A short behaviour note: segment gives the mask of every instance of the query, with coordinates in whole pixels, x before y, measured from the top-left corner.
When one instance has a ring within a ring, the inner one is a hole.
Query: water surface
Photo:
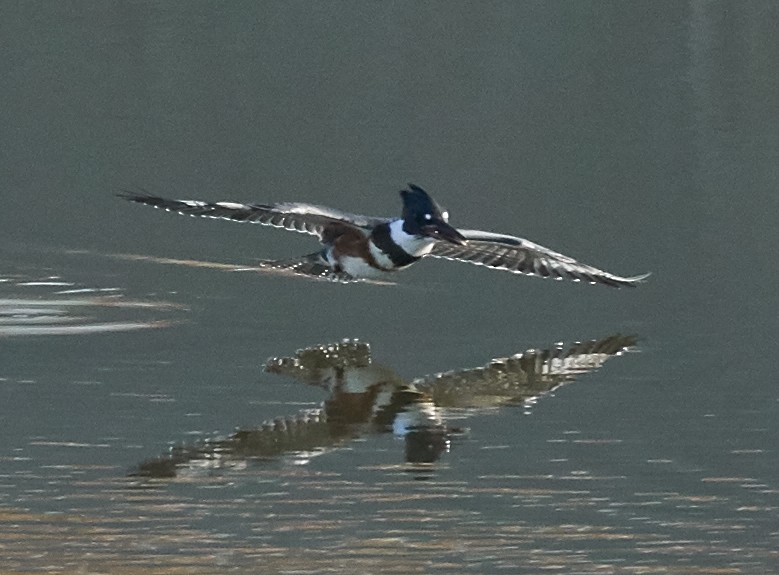
[[[776,6],[769,2],[541,3],[269,3],[188,5],[103,3],[28,3],[0,8],[4,85],[0,223],[0,563],[4,572],[221,573],[770,573],[779,569],[776,360],[777,306],[777,160],[779,156]],[[399,213],[398,191],[408,180],[425,187],[450,210],[454,225],[514,233],[623,276],[653,271],[646,285],[624,290],[527,278],[449,262],[427,260],[392,278],[394,285],[339,285],[295,279],[257,269],[257,260],[313,252],[311,239],[278,231],[181,217],[129,205],[113,195],[129,187],[181,198],[267,202],[302,201],[375,215]],[[485,371],[468,371],[534,348],[552,359],[582,343],[619,335],[637,338],[568,379],[519,392],[499,368],[488,373],[508,391],[482,386]],[[330,384],[272,372],[267,361],[347,340],[369,344],[374,391],[337,396]],[[460,383],[439,396],[422,385],[438,372]],[[317,419],[339,397],[350,420]],[[371,411],[378,396],[403,409]]]

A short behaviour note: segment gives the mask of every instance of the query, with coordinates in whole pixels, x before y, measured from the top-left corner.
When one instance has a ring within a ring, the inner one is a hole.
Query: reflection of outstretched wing
[[[614,287],[628,286],[633,288],[650,274],[632,277],[620,277],[579,262],[574,259],[519,237],[476,230],[459,230],[468,241],[463,245],[458,245],[447,242],[436,242],[429,256],[466,262],[516,273],[603,284]]]
[[[467,370],[452,371],[416,379],[411,383],[417,388],[431,395],[435,404],[440,407],[492,407],[501,405],[522,403],[532,398],[550,391],[563,384],[573,381],[578,375],[598,369],[606,360],[620,354],[636,343],[636,337],[616,335],[608,338],[573,344],[567,348],[560,345],[548,350],[530,350],[507,358],[495,359],[483,367]]]
[[[493,360],[484,367],[438,374],[414,380],[411,385],[406,385],[393,370],[372,362],[370,345],[352,339],[303,349],[292,356],[269,359],[265,367],[266,372],[287,375],[305,383],[326,388],[329,394],[322,409],[304,410],[293,416],[275,419],[253,429],[241,429],[227,437],[171,449],[169,454],[142,462],[131,474],[143,477],[169,477],[231,467],[253,459],[263,459],[295,454],[303,458],[334,448],[361,435],[392,430],[406,438],[406,458],[408,462],[435,461],[448,447],[451,429],[446,426],[439,408],[488,407],[524,402],[573,380],[576,376],[598,368],[609,358],[617,355],[636,343],[636,337],[616,336],[543,351],[530,350],[508,358]]]
[[[132,476],[159,478],[167,478],[179,476],[185,468],[192,475],[201,470],[229,468],[238,461],[273,458],[292,453],[314,453],[337,445],[351,438],[348,433],[337,433],[344,428],[334,429],[329,425],[326,414],[320,408],[300,411],[297,415],[280,418],[266,422],[257,428],[239,430],[225,438],[205,441],[194,445],[172,447],[169,454],[143,461],[131,472]]]
[[[131,474],[143,477],[174,477],[186,473],[196,473],[200,470],[228,468],[236,462],[251,459],[267,459],[296,453],[305,456],[335,447],[365,432],[359,425],[349,425],[364,422],[372,416],[371,404],[363,405],[359,400],[329,414],[326,409],[303,410],[296,415],[276,418],[256,428],[240,429],[228,437],[211,440],[191,445],[172,448],[169,454],[143,461]],[[388,381],[386,368],[372,364],[369,344],[353,340],[344,340],[337,343],[311,347],[299,350],[292,357],[269,358],[265,366],[266,372],[290,376],[305,383],[330,388],[345,385],[346,379],[356,386],[382,388]],[[400,381],[397,375],[391,386]],[[332,397],[327,403],[332,404]]]
[[[173,200],[145,194],[124,193],[119,196],[131,201],[186,215],[225,219],[230,221],[255,223],[317,236],[321,239],[324,231],[328,225],[337,224],[341,225],[346,224],[357,228],[368,229],[388,219],[346,213],[335,209],[303,203],[255,204],[244,204],[232,202],[208,202],[192,200]]]
[[[370,345],[358,340],[343,339],[341,342],[315,346],[299,350],[291,357],[279,357],[268,359],[264,367],[266,372],[289,376],[309,384],[327,388],[332,393],[338,392],[341,396],[345,393],[353,395],[366,394],[369,401],[372,395],[395,390],[405,384],[397,373],[390,368],[372,361]]]
[[[339,371],[366,368],[372,365],[370,344],[354,340],[345,339],[337,343],[314,346],[298,350],[292,357],[276,357],[268,359],[264,367],[266,372],[289,376],[315,385],[327,385],[326,379],[334,369]]]

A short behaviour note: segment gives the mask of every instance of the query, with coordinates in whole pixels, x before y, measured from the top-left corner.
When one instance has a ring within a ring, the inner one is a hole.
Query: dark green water
[[[777,365],[779,209],[779,8],[772,2],[386,2],[141,3],[29,2],[0,4],[0,136],[0,571],[7,573],[771,573],[779,570],[779,498]],[[453,225],[514,233],[624,276],[652,270],[650,281],[634,290],[542,281],[439,260],[426,261],[392,278],[397,285],[336,285],[226,268],[314,251],[311,239],[274,230],[176,216],[134,206],[113,197],[127,187],[179,198],[268,202],[302,201],[375,215],[399,214],[399,191],[409,180],[425,187],[450,210]],[[530,404],[480,388],[477,400],[440,400],[434,462],[408,462],[409,442],[368,417],[270,453],[214,443],[278,419],[316,410],[334,396],[320,385],[262,371],[267,359],[352,337],[367,343],[385,381],[398,385],[432,373],[471,368],[532,348],[606,338],[618,333],[638,336],[635,347]],[[170,461],[170,447],[199,455],[165,467],[167,477],[137,476],[145,461]]]

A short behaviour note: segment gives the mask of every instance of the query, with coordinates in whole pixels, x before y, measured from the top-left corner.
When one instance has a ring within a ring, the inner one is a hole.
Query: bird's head
[[[440,208],[430,195],[421,188],[413,184],[409,184],[407,189],[400,192],[403,202],[402,218],[404,222],[403,228],[406,233],[413,235],[429,237],[433,239],[445,241],[459,245],[464,245],[467,241],[464,236],[448,223],[448,213]]]

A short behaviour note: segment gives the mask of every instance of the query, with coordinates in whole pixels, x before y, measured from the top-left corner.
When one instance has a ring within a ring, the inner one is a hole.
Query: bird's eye
[[[424,213],[424,219],[429,221],[430,220],[432,219],[432,215],[430,213],[426,213],[425,215]]]

